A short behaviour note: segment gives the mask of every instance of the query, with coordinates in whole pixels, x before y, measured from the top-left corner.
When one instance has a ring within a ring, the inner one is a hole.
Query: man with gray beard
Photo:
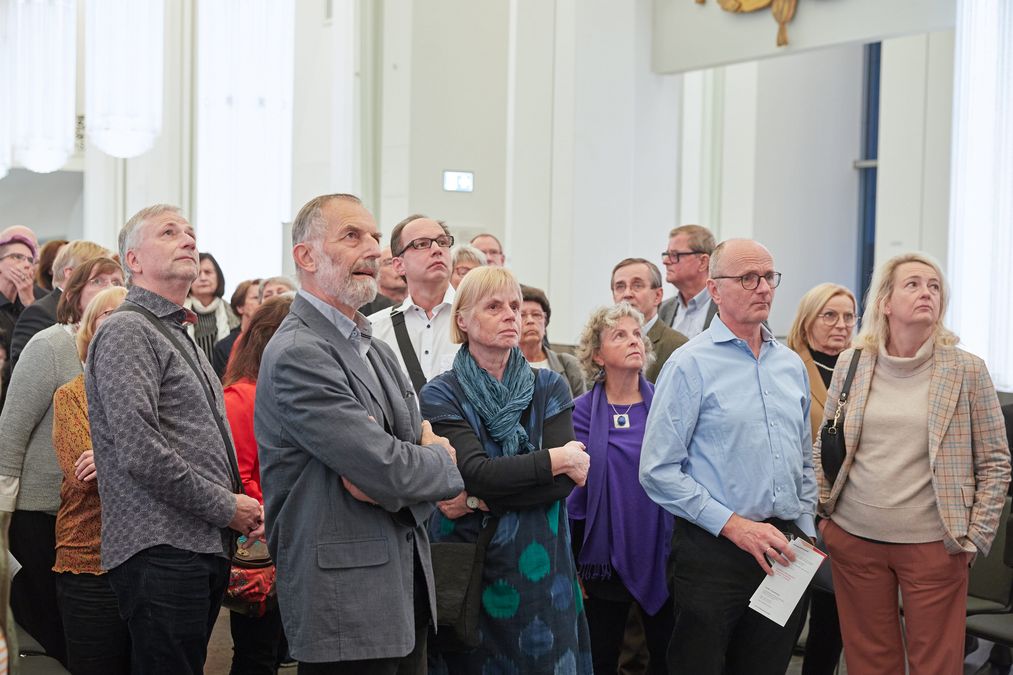
[[[314,198],[301,209],[292,226],[293,255],[301,286],[288,315],[263,353],[257,386],[255,424],[270,551],[277,568],[277,593],[291,655],[300,662],[299,673],[426,673],[426,631],[435,618],[435,599],[428,537],[424,525],[436,501],[454,497],[464,490],[453,447],[421,420],[415,394],[389,346],[372,338],[371,324],[357,309],[376,295],[380,236],[373,218],[354,195],[336,194]]]

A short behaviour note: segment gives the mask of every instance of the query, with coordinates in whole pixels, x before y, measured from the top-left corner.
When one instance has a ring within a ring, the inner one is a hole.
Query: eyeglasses
[[[444,234],[434,238],[426,237],[417,238],[409,242],[397,255],[398,258],[405,253],[409,248],[417,250],[426,250],[431,248],[434,242],[441,248],[449,248],[453,246],[455,239],[453,236]]]
[[[12,258],[19,262],[27,262],[33,266],[37,260],[32,256],[14,252],[1,256],[0,255],[0,260],[10,258]]]
[[[711,279],[738,279],[745,290],[753,290],[757,289],[761,278],[765,280],[771,289],[775,288],[779,285],[782,275],[780,272],[769,272],[763,275],[754,272],[738,276],[716,276]]]
[[[703,251],[672,251],[666,250],[661,253],[662,261],[671,262],[675,264],[679,263],[681,258],[685,256],[689,256],[703,254]]]
[[[541,311],[537,311],[523,312],[523,310],[520,314],[522,321],[530,318],[536,321],[541,321],[545,320],[546,315]]]
[[[855,325],[857,318],[855,314],[849,313],[839,314],[837,311],[829,310],[818,315],[824,325],[833,326],[837,324],[839,319],[843,318],[844,324],[849,327]]]
[[[651,287],[648,283],[639,279],[637,279],[630,283],[629,288],[634,292],[641,292]],[[627,288],[626,282],[622,281],[613,284],[613,292],[624,293]]]
[[[453,271],[459,277],[463,277],[469,273],[475,267],[463,266],[456,266]]]

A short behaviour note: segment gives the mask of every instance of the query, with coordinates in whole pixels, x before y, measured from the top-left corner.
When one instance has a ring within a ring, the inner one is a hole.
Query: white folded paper
[[[790,543],[796,557],[795,561],[786,567],[774,562],[773,568],[774,574],[766,576],[750,599],[749,607],[783,627],[790,617],[819,567],[828,556],[803,539],[795,538]]]

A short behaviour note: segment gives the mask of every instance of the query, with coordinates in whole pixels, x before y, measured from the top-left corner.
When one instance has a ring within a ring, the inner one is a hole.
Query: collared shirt
[[[706,317],[712,301],[706,287],[683,305],[681,293],[676,293],[676,310],[672,322],[672,328],[690,338],[694,337],[703,331]]]
[[[761,327],[763,341],[759,358],[715,316],[710,328],[676,351],[660,373],[647,425],[640,465],[640,482],[653,500],[677,516],[686,519],[717,536],[733,513],[757,522],[774,517],[794,522],[805,532],[813,537],[817,489],[812,462],[808,375],[800,359],[792,350],[778,343],[765,327]]]
[[[411,343],[427,381],[452,368],[459,346],[450,340],[451,308],[455,295],[454,289],[448,284],[443,301],[433,308],[431,319],[424,309],[415,304],[410,293],[402,304],[393,308],[382,310],[368,317],[373,329],[373,338],[382,340],[392,348],[403,371],[408,375],[408,371],[398,345],[391,317],[392,312],[399,311],[404,314],[406,328]]]
[[[216,402],[212,411],[198,377],[166,337],[137,312],[114,312],[93,338],[85,368],[85,380],[102,512],[102,568],[113,569],[141,550],[164,544],[197,553],[231,554],[232,534],[227,528],[236,511],[235,493],[241,486],[234,456],[230,457],[214,416],[225,419],[222,389],[212,366],[186,333],[183,323],[189,316],[184,308],[151,291],[133,285],[126,299],[152,311],[196,362]]]
[[[368,363],[366,356],[372,340],[372,328],[370,322],[361,313],[356,312],[354,321],[349,318],[338,309],[301,288],[297,294],[305,299],[319,311],[330,323],[334,325],[341,335],[350,341],[355,347],[361,358]]]
[[[654,316],[650,319],[645,322],[642,328],[642,334],[645,335],[651,330],[655,323],[659,320],[659,316],[657,311]]]

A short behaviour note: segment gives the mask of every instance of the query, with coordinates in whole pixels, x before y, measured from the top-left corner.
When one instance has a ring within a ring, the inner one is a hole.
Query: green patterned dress
[[[486,556],[483,581],[480,647],[466,654],[443,654],[447,672],[483,675],[522,675],[535,674],[564,675],[593,673],[587,625],[570,543],[565,498],[558,499],[502,512]],[[444,425],[465,422],[475,433],[489,458],[502,457],[502,448],[488,436],[474,409],[465,398],[453,370],[434,379],[421,392],[422,417],[430,420],[438,434]],[[567,383],[551,370],[537,370],[531,407],[520,417],[532,447],[517,453],[522,455],[541,448],[544,422],[573,408]],[[429,525],[431,541],[474,541],[487,515],[478,511],[453,521],[436,512]],[[485,499],[469,485],[469,475],[464,476],[468,493]],[[563,442],[573,438],[571,426]],[[486,499],[494,509],[496,499]]]

